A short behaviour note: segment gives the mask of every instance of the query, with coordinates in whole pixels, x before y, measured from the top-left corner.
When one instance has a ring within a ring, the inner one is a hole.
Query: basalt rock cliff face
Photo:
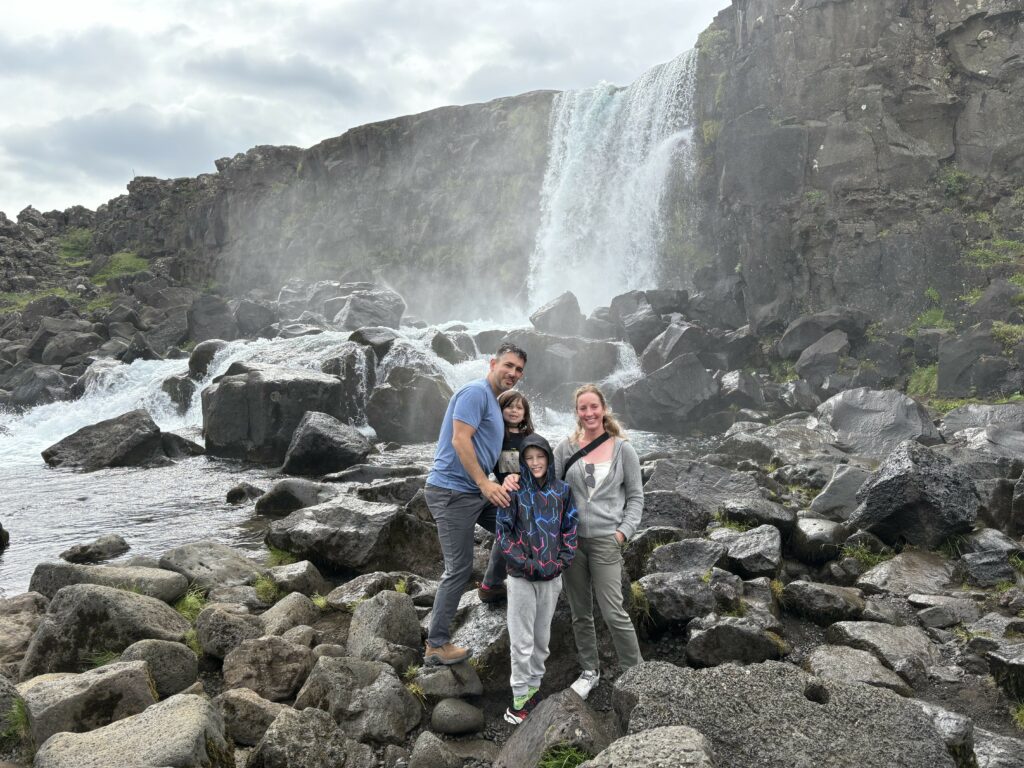
[[[358,127],[310,148],[261,146],[217,163],[218,173],[177,180],[138,178],[129,183],[128,192],[97,211],[94,246],[109,253],[130,249],[149,259],[172,257],[167,266],[172,276],[198,286],[213,282],[235,294],[255,287],[274,293],[289,277],[386,280],[410,300],[410,311],[429,317],[449,317],[454,306],[466,314],[493,313],[493,297],[483,291],[487,285],[519,290],[537,229],[539,191],[545,168],[551,92],[535,92],[481,104],[445,108]]]
[[[700,37],[695,136],[699,146],[698,187],[704,205],[698,240],[721,275],[740,273],[748,317],[762,328],[805,312],[838,305],[854,306],[904,327],[925,309],[956,311],[959,297],[1024,270],[1024,60],[1024,5],[1018,0],[876,0],[734,0]]]

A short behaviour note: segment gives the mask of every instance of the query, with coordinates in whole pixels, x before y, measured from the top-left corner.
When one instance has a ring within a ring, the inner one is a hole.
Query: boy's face
[[[547,455],[542,449],[535,446],[531,446],[526,448],[523,455],[524,460],[533,477],[539,479],[545,476],[547,472],[548,462]]]

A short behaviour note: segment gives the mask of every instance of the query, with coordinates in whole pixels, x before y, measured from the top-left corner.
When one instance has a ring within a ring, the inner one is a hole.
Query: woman
[[[600,675],[593,607],[594,594],[612,637],[621,667],[628,668],[642,662],[635,628],[624,606],[621,582],[623,545],[636,531],[643,511],[643,492],[639,458],[625,437],[622,427],[613,416],[601,391],[596,385],[588,384],[575,391],[574,398],[577,427],[571,436],[561,441],[555,451],[556,474],[570,484],[578,512],[578,546],[575,561],[565,572],[563,580],[572,615],[572,623],[582,674],[571,686],[584,700],[598,683]]]

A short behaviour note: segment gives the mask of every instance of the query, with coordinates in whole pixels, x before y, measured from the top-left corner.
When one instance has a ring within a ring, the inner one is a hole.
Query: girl
[[[493,470],[497,483],[502,484],[509,475],[518,475],[520,471],[520,450],[523,440],[535,431],[531,417],[529,403],[522,393],[509,389],[498,396],[498,401],[505,424],[505,435],[498,461]],[[478,594],[482,602],[489,603],[500,601],[506,596],[505,579],[506,573],[505,564],[496,542],[492,549],[487,569],[479,586]]]
[[[611,635],[621,666],[628,669],[642,661],[635,629],[624,607],[621,584],[622,546],[634,533],[641,519],[644,501],[639,458],[627,440],[621,426],[612,414],[600,389],[589,383],[575,391],[574,400],[577,426],[573,434],[560,442],[555,451],[556,474],[570,484],[578,512],[578,545],[574,566],[565,572],[565,588],[572,616],[573,633],[583,672],[572,687],[584,700],[597,684],[600,676],[593,608],[594,594]]]

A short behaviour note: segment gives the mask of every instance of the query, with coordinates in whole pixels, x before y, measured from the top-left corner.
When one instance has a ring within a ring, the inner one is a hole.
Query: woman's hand
[[[616,540],[618,544],[622,545],[626,540],[626,536],[620,531],[616,530],[614,534]]]

